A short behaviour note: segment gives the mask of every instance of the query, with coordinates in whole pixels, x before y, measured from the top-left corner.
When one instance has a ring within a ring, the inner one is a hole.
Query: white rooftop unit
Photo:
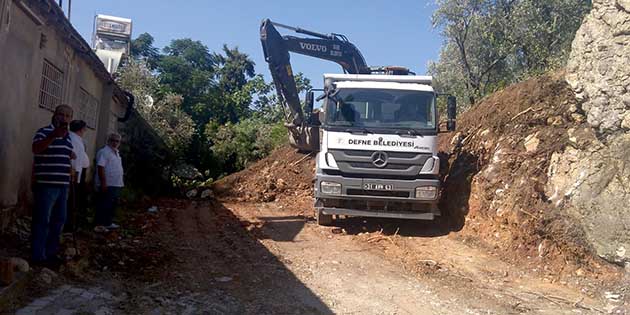
[[[97,56],[101,59],[110,73],[114,73],[118,67],[124,55],[130,54],[130,47],[132,32],[132,19],[99,14],[94,17],[93,43],[92,44]]]
[[[95,34],[103,36],[103,35],[116,36],[124,38],[131,38],[132,30],[132,20],[127,18],[118,17],[106,15],[99,14],[95,16],[95,21],[94,30]]]

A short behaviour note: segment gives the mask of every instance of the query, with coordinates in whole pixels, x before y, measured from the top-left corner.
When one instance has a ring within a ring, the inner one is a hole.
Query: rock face
[[[598,255],[611,262],[621,264],[630,262],[630,198],[630,133],[616,138],[606,145],[594,143],[590,145],[589,149],[581,150],[569,147],[563,154],[553,154],[548,173],[549,182],[546,188],[546,194],[558,207],[566,203],[565,208],[569,215],[576,219],[582,227],[590,244]]]
[[[588,123],[602,134],[607,135],[630,129],[630,0],[594,0],[592,10],[576,34],[567,68],[567,80],[575,91],[578,99],[582,101],[582,110],[586,113]]]
[[[573,112],[584,113],[591,128],[579,131],[569,130],[569,136],[573,145],[560,154],[554,154],[550,165],[546,193],[557,206],[564,206],[569,215],[576,219],[583,228],[590,244],[599,255],[609,261],[622,264],[630,262],[630,180],[630,0],[594,0],[592,10],[576,34],[567,68],[566,79],[573,89],[580,103]]]

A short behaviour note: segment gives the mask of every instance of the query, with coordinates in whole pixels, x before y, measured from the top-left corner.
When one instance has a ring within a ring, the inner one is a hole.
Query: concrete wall
[[[46,17],[40,16],[22,2],[11,0],[0,0],[0,113],[0,193],[0,232],[2,232],[9,220],[19,214],[27,214],[31,198],[30,185],[32,158],[31,148],[32,138],[37,129],[50,123],[52,111],[39,106],[39,97],[43,65],[46,60],[62,71],[64,84],[62,102],[71,105],[77,114],[81,88],[99,101],[94,128],[89,129],[85,138],[87,146],[88,155],[93,158],[97,148],[103,145],[111,124],[113,112],[119,116],[125,109],[123,105],[113,100],[113,85],[98,77],[95,71],[85,59],[84,54],[76,52],[56,27],[47,23]]]

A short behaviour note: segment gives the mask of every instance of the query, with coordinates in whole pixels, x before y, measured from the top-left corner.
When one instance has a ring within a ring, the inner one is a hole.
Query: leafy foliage
[[[181,156],[190,143],[194,130],[194,124],[190,116],[183,112],[181,108],[182,100],[182,96],[171,93],[166,93],[162,97],[158,97],[158,93],[161,88],[157,78],[152,74],[144,61],[134,61],[132,60],[122,69],[118,77],[118,83],[125,89],[133,93],[136,97],[136,109],[149,124],[165,142],[167,146],[171,149],[176,156]]]
[[[154,38],[148,33],[144,33],[139,35],[136,39],[132,41],[131,46],[131,50],[130,52],[133,59],[140,60],[145,60],[148,66],[151,70],[155,69],[160,56],[159,54],[159,50],[153,46]]]
[[[211,52],[203,43],[190,39],[175,39],[161,51],[153,46],[153,37],[146,32],[132,41],[132,61],[121,71],[119,80],[124,88],[130,90],[138,100],[138,111],[158,133],[176,156],[178,163],[187,163],[202,171],[207,178],[217,178],[224,174],[240,170],[249,163],[270,153],[273,149],[286,142],[287,132],[282,123],[286,115],[275,91],[274,85],[265,81],[262,75],[255,73],[254,62],[236,47],[223,46],[220,52]],[[301,92],[310,88],[310,81],[299,73],[295,78]],[[173,175],[182,186],[190,181]]]
[[[213,141],[212,150],[221,161],[226,171],[231,172],[245,168],[250,163],[266,156],[272,151],[280,145],[286,142],[287,132],[284,126],[280,123],[270,124],[259,118],[248,118],[234,124],[228,122],[224,125],[219,125],[215,123],[211,123],[206,129],[207,137]]]
[[[449,92],[467,101],[468,105],[472,105],[481,97],[507,85],[563,66],[567,59],[571,43],[583,18],[588,12],[592,4],[590,0],[555,0],[549,1],[527,0],[437,0],[438,8],[433,15],[433,26],[441,30],[445,38],[439,61],[429,65],[429,71],[436,79],[436,84],[441,92]]]

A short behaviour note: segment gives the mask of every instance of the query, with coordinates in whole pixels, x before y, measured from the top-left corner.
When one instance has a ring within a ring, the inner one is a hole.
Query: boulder
[[[21,272],[29,272],[30,268],[29,263],[24,259],[17,257],[12,257],[10,260],[10,261],[17,270]]]
[[[581,150],[569,147],[562,153],[554,154],[549,167],[546,194],[552,202],[559,206],[563,205],[566,212],[577,221],[583,230],[588,241],[593,247],[598,255],[611,262],[619,264],[630,263],[630,233],[627,229],[630,224],[630,208],[626,205],[630,204],[630,170],[630,134],[619,137],[615,137],[613,141],[607,144],[591,144],[588,149]]]

